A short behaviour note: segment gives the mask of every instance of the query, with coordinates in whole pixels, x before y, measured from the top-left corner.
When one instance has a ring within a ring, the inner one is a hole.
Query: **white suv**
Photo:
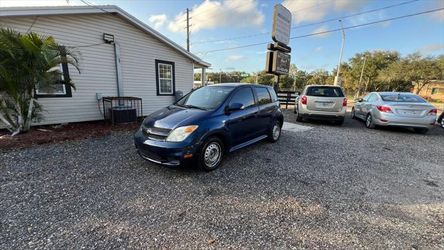
[[[296,103],[294,111],[296,115],[296,119],[298,122],[302,122],[304,118],[330,120],[338,124],[342,124],[344,122],[347,105],[347,100],[341,87],[329,85],[308,85],[296,99]]]

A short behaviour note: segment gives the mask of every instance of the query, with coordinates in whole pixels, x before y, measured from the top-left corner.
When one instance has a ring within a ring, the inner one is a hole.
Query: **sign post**
[[[279,79],[280,75],[288,75],[290,67],[291,57],[290,55],[291,49],[288,45],[290,41],[291,22],[292,16],[290,11],[280,4],[276,4],[274,7],[273,19],[272,36],[273,43],[268,44],[267,48],[268,50],[266,56],[266,65],[265,69],[267,73],[275,74],[276,85],[273,84],[276,89],[279,87]]]

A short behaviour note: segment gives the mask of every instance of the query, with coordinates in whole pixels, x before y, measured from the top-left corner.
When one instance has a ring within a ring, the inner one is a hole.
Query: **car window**
[[[367,102],[368,101],[371,94],[368,94],[362,98],[363,100],[363,101]]]
[[[271,96],[272,100],[272,102],[276,102],[278,99],[278,98],[275,91],[273,90],[275,89],[271,89],[269,88],[268,90]]]
[[[176,105],[186,107],[193,107],[205,109],[214,109],[218,107],[224,101],[234,88],[230,86],[212,86],[210,87],[203,87],[196,90],[192,92],[185,96],[176,103]]]
[[[426,101],[422,98],[416,95],[410,94],[381,94],[381,99],[382,97],[383,101],[394,102],[413,102],[426,103]]]
[[[344,97],[344,94],[341,88],[339,87],[330,87],[318,86],[314,86],[312,87],[308,87],[306,95],[309,96],[328,97]]]
[[[249,87],[246,87],[239,89],[233,96],[230,102],[230,104],[233,103],[241,103],[245,109],[246,108],[253,106],[255,104],[254,100],[254,96],[251,88]]]
[[[261,105],[269,103],[271,103],[271,98],[269,93],[267,89],[263,87],[257,87],[255,88],[258,100],[258,104]]]
[[[369,102],[373,102],[378,100],[378,98],[376,94],[371,94],[368,100]]]

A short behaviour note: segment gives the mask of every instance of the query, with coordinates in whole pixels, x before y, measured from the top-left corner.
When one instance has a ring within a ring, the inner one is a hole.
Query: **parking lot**
[[[120,132],[100,138],[46,145],[25,149],[0,153],[0,214],[1,222],[0,249],[47,248],[229,248],[364,248],[444,249],[444,130],[437,127],[424,136],[402,129],[365,129],[364,123],[348,118],[342,127],[319,122],[296,124],[309,127],[304,131],[284,131],[279,143],[262,142],[226,156],[221,168],[209,173],[190,168],[175,170],[152,164],[141,159],[135,152],[131,133]],[[295,123],[292,113],[287,111],[285,121]]]

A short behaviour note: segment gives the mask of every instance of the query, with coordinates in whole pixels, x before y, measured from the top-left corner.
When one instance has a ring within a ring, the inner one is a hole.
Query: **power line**
[[[100,10],[108,14],[112,12],[110,12],[96,5],[92,4],[89,2],[85,0],[80,0],[81,2],[89,6]]]
[[[408,4],[419,1],[420,0],[411,0],[409,1],[403,2],[379,8],[369,10],[356,13],[339,17],[329,19],[317,22],[305,24],[297,26],[292,27],[291,29],[297,29],[311,26],[330,22],[348,18],[356,16],[370,13],[382,10],[400,6]],[[198,41],[191,44],[201,44],[213,42],[219,42],[236,40],[243,39],[260,36],[272,33],[269,31],[265,32],[264,32],[252,34],[233,37],[230,38],[206,40]]]
[[[319,35],[338,31],[355,28],[371,25],[384,22],[396,20],[409,17],[421,15],[444,10],[444,8],[437,8],[439,9],[434,9],[426,11],[414,13],[396,17],[380,20],[361,24],[340,28],[324,31],[307,34],[303,35],[290,37],[291,40],[296,39],[302,38]],[[203,53],[203,54],[221,51],[232,50],[242,48],[267,44],[270,42],[260,42],[262,43],[257,43],[238,46],[234,47],[219,49],[211,50],[207,51],[197,52],[195,53]]]

